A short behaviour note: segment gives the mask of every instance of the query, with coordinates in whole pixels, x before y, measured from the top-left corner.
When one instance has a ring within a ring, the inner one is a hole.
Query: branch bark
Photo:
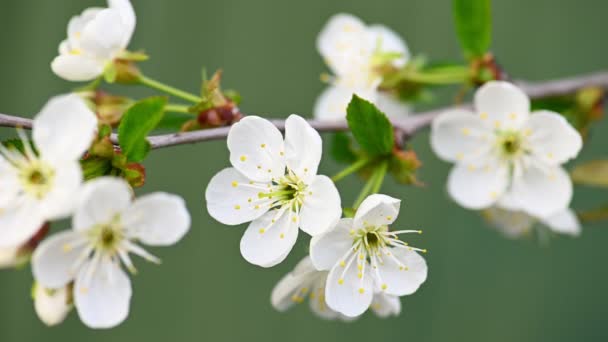
[[[594,86],[608,90],[608,70],[585,75],[539,82],[519,81],[514,82],[533,99],[570,94],[582,88]],[[231,127],[221,127],[191,132],[149,136],[148,139],[153,149],[157,149],[172,146],[221,139],[226,138]],[[428,127],[434,118],[441,113],[451,108],[457,108],[470,107],[470,104],[454,107],[447,107],[424,112],[416,113],[404,118],[392,120],[393,126],[408,138],[420,130]],[[314,120],[309,120],[310,125],[320,132],[328,132],[347,131],[348,127],[345,120],[330,122]],[[14,127],[31,128],[32,122],[28,119],[8,115],[0,114],[0,126],[7,127]],[[279,130],[284,130],[285,120],[270,120]],[[117,136],[113,133],[112,140],[117,143]]]

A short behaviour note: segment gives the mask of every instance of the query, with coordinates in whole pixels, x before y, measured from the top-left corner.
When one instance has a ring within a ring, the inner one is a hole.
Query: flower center
[[[33,160],[23,165],[19,173],[19,177],[24,191],[34,197],[41,199],[45,197],[52,188],[53,183],[55,176],[55,172],[50,166],[39,160]]]
[[[497,147],[502,157],[508,159],[512,159],[519,156],[525,152],[524,144],[524,140],[520,132],[514,131],[503,131],[497,133]]]
[[[109,223],[100,224],[91,229],[90,237],[96,249],[100,251],[103,251],[112,255],[117,252],[121,243],[125,237],[123,228],[120,222],[120,216],[116,215]]]
[[[306,196],[307,185],[293,173],[290,172],[282,178],[274,183],[274,187],[268,192],[260,192],[258,195],[259,198],[267,198],[273,201],[270,207],[279,208],[287,205],[290,209],[297,212],[304,202],[305,194]]]

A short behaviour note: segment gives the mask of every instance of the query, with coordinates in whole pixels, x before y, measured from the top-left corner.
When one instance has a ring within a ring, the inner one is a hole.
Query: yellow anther
[[[262,234],[266,233],[265,232],[265,230],[266,229],[263,228],[259,229],[259,233]]]
[[[62,248],[63,252],[68,253],[72,251],[73,249],[72,245],[71,245],[67,243],[62,246]]]
[[[360,294],[364,294],[365,290],[364,288],[359,288],[359,292]]]
[[[363,267],[362,264],[358,264],[357,266],[358,270],[362,270]]]
[[[418,230],[418,234],[422,234],[424,232],[422,230]]]
[[[457,153],[456,155],[456,159],[458,160],[462,160],[464,158],[464,154],[462,153]]]
[[[427,253],[427,249],[422,249],[421,252],[423,253]]]
[[[470,130],[467,128],[463,128],[462,130],[462,134],[466,136],[470,135]]]
[[[353,229],[352,228],[349,232],[350,235],[354,235],[355,234],[355,230]]]
[[[552,152],[548,152],[550,153],[547,153],[547,157],[550,159],[553,159],[554,158],[554,154]]]
[[[280,239],[284,239],[285,235],[284,237],[284,233],[281,233],[280,235]]]
[[[268,169],[267,172],[270,173],[273,171],[270,169]]]
[[[480,114],[480,118],[485,120],[486,119],[488,118],[488,114],[484,112]]]
[[[490,193],[490,197],[493,199],[495,199],[499,196],[498,195],[495,191],[491,191]]]
[[[240,157],[240,161],[242,162],[245,162],[247,158],[245,155],[243,155]]]
[[[236,181],[232,181],[231,185],[233,186],[231,187],[237,187],[238,186],[238,182]]]
[[[274,223],[277,221],[274,219],[272,219],[271,222]]]
[[[386,219],[390,221],[391,219],[392,221],[392,216],[387,216]]]
[[[254,209],[256,209],[256,210],[260,208],[260,206],[259,205],[255,205]]]
[[[255,183],[253,181],[249,181],[250,186],[251,185]]]
[[[68,52],[72,55],[80,55],[82,54],[82,50],[78,49],[73,49]]]
[[[262,166],[261,165],[257,165],[257,169],[262,169]]]
[[[89,290],[88,289],[87,287],[82,287],[81,286],[80,291],[82,294],[87,294]]]
[[[310,170],[308,168],[304,168],[304,172],[308,172]]]
[[[284,156],[284,152],[282,150],[280,153],[280,156]]]
[[[344,283],[344,279],[342,278],[341,277],[338,281],[338,284],[341,285]]]
[[[312,195],[313,194],[312,191],[308,191],[310,192],[307,194]]]
[[[265,148],[266,146],[266,144],[261,144],[260,146],[261,148]]]
[[[251,203],[252,202],[252,198],[248,198],[248,202]]]
[[[361,279],[363,275],[361,274],[363,273],[358,273],[357,277],[360,279]]]
[[[381,288],[382,290],[386,290],[387,288],[387,284],[382,284]]]
[[[236,205],[235,204],[234,209],[237,210],[241,209],[240,205]]]
[[[297,217],[295,216],[292,217],[292,222],[295,222],[293,223],[297,222]]]
[[[362,254],[359,255],[359,260],[363,260],[364,259],[364,255]]]
[[[339,264],[341,267],[345,267],[345,263],[342,259],[339,263]]]
[[[515,113],[511,113],[510,112],[509,117],[511,120],[515,120],[517,118],[517,114]]]
[[[469,164],[467,167],[468,170],[470,171],[474,171],[476,170],[476,166],[472,164]]]
[[[494,127],[496,128],[500,128],[501,126],[501,122],[498,120],[497,119],[494,123]]]

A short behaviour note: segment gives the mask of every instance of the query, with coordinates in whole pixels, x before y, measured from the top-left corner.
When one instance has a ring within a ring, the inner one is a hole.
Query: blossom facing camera
[[[250,263],[264,267],[272,267],[285,259],[297,240],[299,228],[313,236],[326,232],[341,216],[341,203],[339,193],[330,178],[317,174],[322,152],[322,140],[318,133],[300,116],[290,115],[285,123],[285,136],[284,141],[279,130],[269,121],[256,116],[249,116],[232,125],[227,140],[232,167],[222,170],[212,178],[206,190],[205,197],[209,214],[219,222],[229,225],[236,225],[252,221],[241,239],[240,247],[242,256]]]
[[[560,165],[577,156],[582,146],[581,136],[560,114],[544,110],[530,113],[530,100],[522,90],[507,82],[492,81],[479,88],[474,97],[475,112],[462,109],[447,110],[432,122],[431,145],[435,153],[443,160],[456,163],[448,178],[448,191],[452,198],[463,207],[471,209],[483,209],[496,205],[505,209],[523,211],[535,217],[547,217],[568,207],[572,197],[572,183],[570,177]]]
[[[92,141],[97,127],[97,120],[94,114],[76,94],[56,96],[49,100],[38,115],[34,118],[32,137],[36,147],[37,153],[23,132],[19,130],[22,148],[8,147],[0,144],[0,247],[10,247],[23,245],[48,221],[68,217],[72,212],[74,199],[82,183],[82,172],[78,161],[88,148]]]
[[[182,198],[164,193],[149,194],[132,201],[132,192],[128,184],[122,179],[110,177],[101,177],[89,182],[84,185],[73,217],[71,230],[60,232],[43,241],[33,254],[32,267],[34,277],[41,286],[52,289],[60,289],[73,282],[73,295],[75,307],[83,323],[92,328],[109,328],[119,325],[128,315],[132,291],[130,279],[121,266],[121,262],[132,273],[137,272],[128,254],[132,253],[154,263],[160,263],[160,260],[143,249],[137,242],[152,246],[167,246],[175,244],[188,232],[190,225],[190,217]]]
[[[320,270],[329,270],[325,293],[327,303],[330,308],[349,317],[359,316],[370,307],[377,293],[393,296],[412,295],[427,278],[427,262],[416,252],[426,252],[426,250],[415,248],[398,239],[399,234],[422,232],[417,230],[408,230],[390,231],[389,227],[396,219],[399,212],[400,200],[384,195],[375,194],[368,197],[362,202],[353,219],[349,218],[342,219],[332,230],[322,235],[313,237],[310,246],[310,256],[315,267]],[[394,309],[383,312],[387,315],[397,310],[391,299],[390,304]],[[388,298],[376,298],[382,302]]]
[[[338,319],[344,321],[351,321],[357,317],[349,317],[335,311],[328,307],[325,298],[325,290],[328,271],[320,271],[315,268],[309,256],[307,256],[298,263],[294,269],[280,280],[272,291],[271,302],[274,308],[278,311],[282,312],[286,311],[295,305],[302,303],[308,298],[311,311],[317,316],[323,319],[330,320]],[[375,294],[370,309],[378,316],[382,318],[399,315],[401,308],[401,304],[398,297],[379,292]]]
[[[103,74],[108,65],[123,54],[131,39],[136,25],[136,18],[134,10],[129,0],[108,0],[109,8],[88,8],[79,15],[72,18],[69,22],[67,30],[67,38],[59,46],[59,55],[51,62],[51,68],[55,74],[69,81],[87,81],[95,79]]]
[[[314,109],[315,118],[323,120],[335,120],[344,119],[347,106],[354,94],[373,103],[388,116],[393,118],[407,115],[411,112],[409,107],[391,95],[377,89],[383,76],[379,73],[379,68],[387,66],[398,68],[406,64],[410,57],[409,51],[404,41],[393,31],[382,25],[367,25],[358,18],[349,14],[337,14],[331,18],[320,33],[317,39],[317,49],[334,75],[327,78],[330,85],[317,99]]]
[[[48,289],[35,283],[32,293],[34,304],[34,308],[39,319],[47,326],[54,326],[63,322],[71,310],[72,308],[70,286],[68,285],[59,289]]]

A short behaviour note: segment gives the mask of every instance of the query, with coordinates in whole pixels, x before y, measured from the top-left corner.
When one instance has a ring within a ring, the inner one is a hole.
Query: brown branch
[[[516,81],[515,83],[527,94],[533,99],[570,94],[582,88],[593,86],[601,87],[608,90],[608,70],[586,75],[540,82]],[[190,132],[151,136],[147,137],[153,149],[220,139],[226,138],[231,127],[221,127]],[[404,118],[391,121],[395,128],[406,136],[411,136],[420,130],[428,127],[434,118],[442,112],[452,107],[448,107],[429,111],[416,113]],[[333,122],[310,120],[311,126],[320,132],[326,132],[347,131],[348,127],[345,120]],[[31,128],[31,121],[27,119],[0,114],[0,126]],[[285,120],[271,120],[280,130],[284,129]],[[112,134],[112,141],[117,142],[117,136]],[[470,107],[470,104],[459,107]]]

